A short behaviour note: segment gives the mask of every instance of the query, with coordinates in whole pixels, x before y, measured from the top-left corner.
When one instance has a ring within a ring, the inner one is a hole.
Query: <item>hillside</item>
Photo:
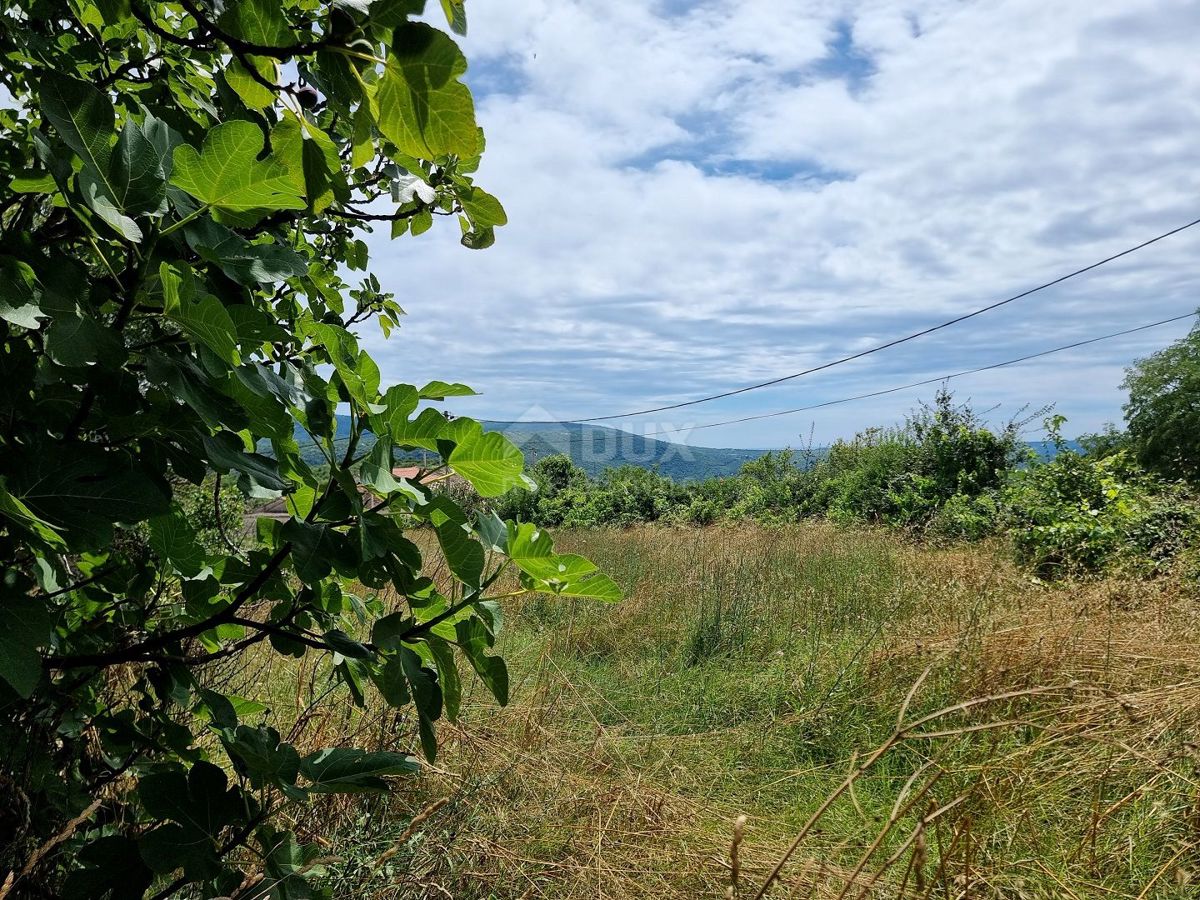
[[[591,477],[605,470],[624,465],[634,465],[655,469],[678,483],[737,474],[743,464],[764,455],[766,449],[714,448],[692,446],[649,438],[606,426],[572,423],[546,425],[518,422],[482,420],[486,429],[502,432],[523,450],[528,466],[547,456],[560,453],[567,455]],[[320,452],[301,431],[298,435],[303,456],[309,463],[321,463],[323,459]],[[1027,443],[1042,460],[1053,458],[1057,450],[1050,441],[1032,441]],[[338,436],[349,434],[349,419],[338,415]],[[1066,442],[1069,449],[1079,450],[1078,441]],[[818,457],[824,454],[824,448],[814,448],[811,452]],[[373,443],[373,436],[366,435],[364,449]],[[422,455],[418,452],[409,459],[420,462]]]
[[[636,465],[655,469],[676,481],[692,481],[710,477],[736,474],[744,463],[762,456],[764,450],[696,447],[648,438],[604,426],[570,423],[539,425],[518,422],[484,421],[485,429],[502,432],[523,450],[528,464],[557,453],[566,454],[592,477],[606,469],[624,465]],[[311,463],[323,462],[320,451],[301,432],[298,436],[304,458]],[[338,415],[338,435],[349,433],[349,419]],[[369,435],[364,446],[369,447],[373,438]]]
[[[566,454],[592,477],[608,468],[631,464],[655,469],[676,481],[687,481],[736,474],[745,462],[758,458],[766,450],[698,447],[659,440],[604,426],[570,423],[543,426],[517,422],[484,421],[488,429],[502,432],[522,449],[529,464],[548,455],[559,453]]]

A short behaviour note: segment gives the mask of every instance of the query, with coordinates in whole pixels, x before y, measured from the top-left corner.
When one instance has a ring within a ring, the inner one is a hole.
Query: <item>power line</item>
[[[597,422],[632,417],[677,409],[725,398],[768,387],[838,366],[894,347],[952,326],[1052,287],[1138,251],[1199,224],[1200,217],[1189,222],[1086,266],[1014,295],[924,329],[853,354],[836,359],[798,372],[755,384],[702,397],[624,413],[556,420],[530,421],[521,424],[552,424]]]
[[[645,433],[627,432],[635,436],[646,437],[711,428],[788,415],[885,395],[1013,365],[1046,356],[1188,319],[1200,314],[1196,311],[1151,323],[1046,350],[1002,362],[885,389],[796,408],[754,415],[696,426],[689,429],[669,429]]]

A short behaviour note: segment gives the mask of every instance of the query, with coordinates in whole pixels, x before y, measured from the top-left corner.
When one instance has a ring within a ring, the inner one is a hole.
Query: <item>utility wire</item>
[[[597,422],[632,417],[677,409],[725,398],[768,387],[838,366],[897,346],[952,326],[1052,287],[1145,248],[1153,244],[1200,224],[1200,217],[1091,264],[1019,293],[919,331],[844,357],[839,358],[805,370],[759,383],[699,398],[624,413],[556,420],[525,421],[521,424],[552,424]]]
[[[1200,314],[1200,312],[1193,312],[1124,330],[1042,351],[1013,359],[947,375],[871,392],[791,409],[759,414],[723,421],[704,424],[690,428],[670,429],[642,433],[626,432],[635,436],[645,437],[711,428],[800,413],[859,400],[882,396],[917,387],[924,386],[1021,363],[1046,356],[1188,319]]]

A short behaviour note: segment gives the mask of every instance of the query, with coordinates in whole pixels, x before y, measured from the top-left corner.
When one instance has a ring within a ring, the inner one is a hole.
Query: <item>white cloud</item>
[[[417,240],[374,240],[375,268],[411,314],[402,331],[387,344],[371,340],[388,379],[420,382],[429,376],[468,380],[486,394],[460,410],[489,418],[515,418],[534,403],[563,416],[616,411],[714,392],[787,373],[910,331],[1088,263],[1197,215],[1200,78],[1191,39],[1200,24],[1200,6],[1180,0],[961,0],[659,3],[477,0],[465,46],[489,144],[479,181],[504,200],[511,223],[487,252],[465,251],[448,223]],[[778,388],[680,411],[680,425],[814,402],[985,364],[1187,310],[1197,303],[1196,235],[1186,233],[1081,279],[923,341]],[[1119,415],[1121,366],[1186,330],[1180,326],[964,381],[963,390],[1007,408],[1056,400],[1075,426],[1088,429]],[[906,395],[751,425],[696,432],[691,440],[725,447],[787,444],[814,418],[819,441],[901,415]]]

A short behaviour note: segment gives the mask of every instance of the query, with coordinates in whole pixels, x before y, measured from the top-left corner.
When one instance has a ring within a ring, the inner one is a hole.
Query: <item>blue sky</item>
[[[716,0],[709,2],[474,0],[464,47],[488,148],[478,181],[504,201],[510,220],[491,249],[477,253],[460,248],[452,220],[417,239],[373,240],[374,268],[410,314],[393,339],[366,338],[388,381],[464,380],[483,392],[454,411],[490,420],[601,415],[709,394],[793,372],[918,329],[1070,271],[1200,215],[1200,68],[1193,57],[1200,5],[1182,0],[939,0],[904,2]],[[928,388],[806,414],[690,433],[693,425],[814,403],[980,366],[1200,307],[1200,227],[1096,272],[898,349],[770,389],[623,423],[707,446],[770,447],[848,436],[866,426],[896,421]],[[1056,404],[1074,434],[1120,418],[1122,368],[1187,332],[1181,324],[955,382],[957,392],[1001,421],[1028,405]]]

